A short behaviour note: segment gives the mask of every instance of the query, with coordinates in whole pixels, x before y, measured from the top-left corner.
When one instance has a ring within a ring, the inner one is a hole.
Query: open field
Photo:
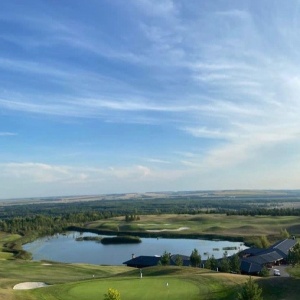
[[[124,232],[139,233],[145,235],[152,233],[162,236],[167,235],[178,236],[192,236],[205,237],[214,236],[227,238],[232,237],[239,238],[246,241],[249,237],[265,235],[270,237],[279,236],[281,229],[287,229],[290,234],[296,235],[300,235],[300,216],[228,216],[224,214],[212,214],[182,215],[166,214],[164,215],[144,215],[140,216],[140,220],[132,222],[125,222],[124,217],[119,217],[103,220],[88,223],[85,227],[87,229],[105,230],[117,232]],[[185,230],[178,230],[183,228]]]

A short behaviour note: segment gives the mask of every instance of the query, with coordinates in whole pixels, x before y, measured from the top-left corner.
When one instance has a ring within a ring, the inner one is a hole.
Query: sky
[[[239,189],[300,189],[300,1],[246,0],[91,0],[87,1],[71,0],[50,1],[26,0],[1,1],[0,10],[0,199],[56,196],[140,192]]]

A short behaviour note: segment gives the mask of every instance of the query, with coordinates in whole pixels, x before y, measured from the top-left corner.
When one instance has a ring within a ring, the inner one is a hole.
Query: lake
[[[210,256],[214,255],[215,258],[221,258],[225,252],[224,247],[235,247],[237,250],[227,250],[229,256],[239,251],[247,248],[242,242],[218,241],[213,241],[197,239],[142,238],[142,243],[136,244],[105,245],[92,241],[76,241],[76,237],[93,236],[97,236],[96,234],[88,233],[69,232],[65,234],[58,234],[54,236],[41,238],[31,243],[23,245],[24,250],[31,252],[35,261],[46,260],[69,263],[83,263],[103,265],[122,265],[122,263],[132,258],[132,253],[136,256],[145,255],[161,255],[166,251],[172,254],[180,254],[190,256],[192,250],[196,248],[201,255],[202,260]],[[100,236],[106,237],[104,234]]]

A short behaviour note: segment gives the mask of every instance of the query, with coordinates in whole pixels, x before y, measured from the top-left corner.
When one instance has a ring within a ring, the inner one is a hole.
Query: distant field
[[[37,204],[48,203],[73,203],[94,201],[113,200],[113,201],[120,200],[126,201],[127,200],[141,200],[148,199],[146,200],[165,199],[180,199],[187,200],[195,198],[200,199],[218,199],[222,200],[231,199],[236,199],[240,200],[247,199],[258,200],[262,202],[271,200],[278,200],[292,204],[292,208],[294,203],[300,203],[300,190],[206,190],[200,191],[189,191],[167,192],[130,193],[118,194],[82,195],[84,196],[61,196],[37,198],[0,199],[0,204],[5,206],[8,205]]]
[[[177,215],[167,215],[141,215],[140,220],[132,222],[125,222],[124,217],[120,217],[92,222],[86,225],[87,229],[109,230],[118,232],[129,232],[146,234],[151,233],[156,230],[158,235],[172,234],[174,236],[195,235],[200,236],[204,236],[214,235],[222,237],[235,237],[240,238],[264,235],[269,236],[279,236],[281,229],[287,229],[291,235],[300,235],[300,217],[296,216],[279,216],[275,217],[271,216],[229,216],[222,214]]]

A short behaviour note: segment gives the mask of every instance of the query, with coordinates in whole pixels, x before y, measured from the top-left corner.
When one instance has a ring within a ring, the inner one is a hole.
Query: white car
[[[273,272],[274,276],[280,276],[280,270],[276,269],[274,269],[274,274]]]

